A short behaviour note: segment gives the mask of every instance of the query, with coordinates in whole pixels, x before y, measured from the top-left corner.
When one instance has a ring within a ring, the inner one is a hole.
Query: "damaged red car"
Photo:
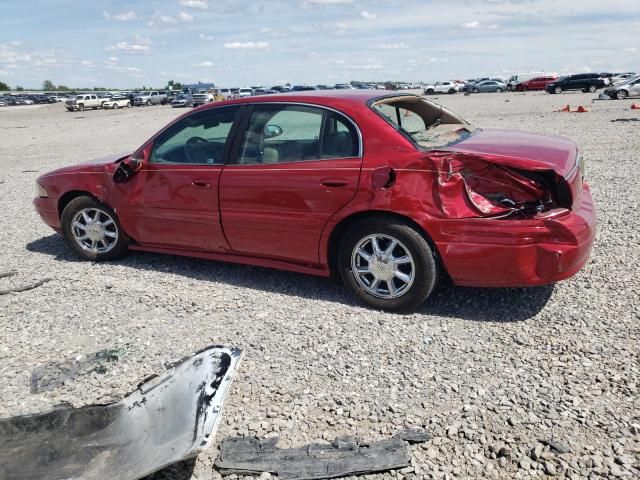
[[[429,296],[440,277],[447,274],[456,285],[484,287],[519,287],[553,283],[577,273],[587,261],[594,240],[596,219],[592,197],[584,176],[584,161],[575,143],[564,138],[511,131],[478,129],[444,108],[415,95],[366,91],[317,91],[225,101],[201,107],[171,122],[132,154],[109,157],[47,173],[37,180],[36,209],[46,224],[63,234],[70,247],[82,258],[94,261],[117,259],[130,249],[241,263],[325,276],[337,273],[355,296],[372,307],[390,310],[412,310]]]

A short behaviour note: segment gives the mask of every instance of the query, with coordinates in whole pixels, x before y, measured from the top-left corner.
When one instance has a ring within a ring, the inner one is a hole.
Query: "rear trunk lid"
[[[527,170],[553,170],[564,178],[569,178],[577,168],[578,147],[573,141],[562,137],[545,135],[517,131],[494,129],[479,130],[462,141],[445,149],[449,151],[470,154],[476,154],[496,164]]]

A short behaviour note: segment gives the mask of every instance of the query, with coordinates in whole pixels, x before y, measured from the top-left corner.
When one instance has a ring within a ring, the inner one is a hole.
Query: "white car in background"
[[[240,88],[238,94],[239,97],[248,97],[253,95],[254,93],[253,89],[251,88]]]
[[[431,95],[439,93],[454,94],[460,90],[460,85],[457,83],[449,81],[444,82],[437,82],[433,84],[427,85],[424,88],[424,94]]]
[[[104,109],[117,109],[121,107],[128,107],[128,108],[132,107],[131,100],[127,97],[113,97],[101,103]]]

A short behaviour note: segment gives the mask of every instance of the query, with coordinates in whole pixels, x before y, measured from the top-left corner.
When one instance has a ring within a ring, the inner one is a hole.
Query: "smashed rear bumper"
[[[133,480],[145,476],[171,464],[193,457],[208,448],[219,423],[222,405],[228,393],[233,375],[243,355],[240,350],[221,347],[210,347],[171,365],[162,375],[147,379],[133,392],[117,403],[77,408],[62,406],[45,413],[0,419],[0,478],[33,480],[58,478],[92,480]]]
[[[596,230],[596,216],[594,203],[588,185],[584,184],[580,203],[574,211],[565,210],[549,212],[531,220],[460,219],[443,221],[428,231],[432,232],[439,254],[448,274],[456,285],[480,287],[524,287],[553,283],[567,278],[578,272],[587,262],[594,242]]]

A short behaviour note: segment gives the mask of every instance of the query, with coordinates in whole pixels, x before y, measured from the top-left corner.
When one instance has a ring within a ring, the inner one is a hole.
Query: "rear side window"
[[[242,135],[241,147],[236,163],[248,165],[255,164],[273,164],[345,158],[357,156],[359,151],[359,140],[356,129],[350,122],[340,115],[322,108],[299,105],[256,105]]]

